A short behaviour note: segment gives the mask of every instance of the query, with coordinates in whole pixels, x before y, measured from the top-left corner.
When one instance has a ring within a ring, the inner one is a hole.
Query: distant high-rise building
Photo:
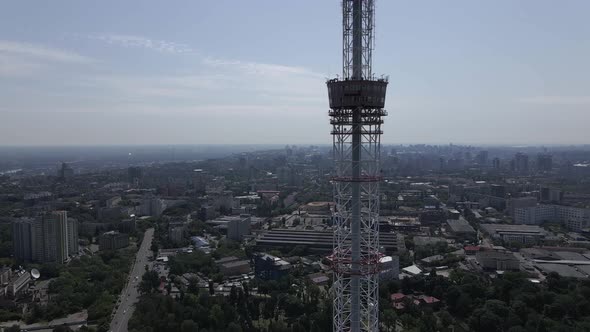
[[[59,250],[58,245],[58,238],[60,237],[58,234],[58,223],[57,219],[51,214],[42,217],[42,245],[43,243],[42,256],[38,259],[42,262],[59,262],[58,257]]]
[[[56,262],[61,263],[66,262],[69,256],[68,231],[68,219],[66,211],[56,211],[52,213],[52,217],[51,219],[55,225],[55,232],[56,258]]]
[[[536,167],[538,171],[545,172],[550,172],[552,169],[553,164],[552,161],[552,156],[548,154],[539,154],[537,157]]]
[[[525,174],[523,173],[528,173],[529,169],[529,159],[528,155],[522,153],[518,153],[515,155],[514,164],[514,170],[518,173]]]
[[[228,238],[235,241],[241,241],[245,235],[250,234],[251,218],[249,214],[239,215],[239,218],[232,219],[228,224],[228,228],[227,233]]]
[[[162,213],[165,210],[166,206],[164,201],[158,197],[152,196],[148,196],[142,200],[140,207],[140,214],[146,216],[159,217]]]
[[[45,243],[43,229],[43,217],[37,217],[34,222],[31,226],[31,260],[37,262],[45,262]]]
[[[73,169],[67,164],[68,163],[63,162],[58,170],[58,178],[65,180],[72,177],[74,173]]]
[[[492,161],[492,165],[493,169],[498,170],[500,169],[501,165],[500,159],[497,157],[495,157]]]
[[[491,184],[490,191],[491,196],[497,197],[504,198],[505,196],[506,191],[504,186],[502,185]]]
[[[78,225],[78,223],[77,219],[71,218],[67,218],[67,224],[68,244],[67,242],[68,248],[68,253],[71,257],[71,255],[75,255],[78,253],[79,249]]]
[[[488,151],[484,150],[478,153],[476,157],[476,162],[481,166],[487,166],[488,162]]]
[[[44,263],[49,262],[63,263],[68,260],[70,254],[78,251],[77,245],[78,241],[77,224],[74,219],[69,223],[66,211],[57,211],[34,219],[22,219],[13,223],[13,238],[16,258],[26,261],[32,261]]]
[[[541,202],[546,202],[561,203],[563,199],[564,194],[562,190],[546,187],[541,187],[540,190],[539,198]]]
[[[205,192],[206,188],[206,182],[207,184],[205,173],[202,169],[197,169],[193,170],[193,186],[196,192]]]
[[[129,167],[128,170],[128,182],[133,185],[138,187],[141,183],[142,175],[142,169],[139,167]]]
[[[31,261],[32,259],[31,234],[33,225],[36,221],[34,219],[26,218],[20,218],[22,219],[15,220],[12,224],[12,237],[14,252],[14,257],[19,261]]]

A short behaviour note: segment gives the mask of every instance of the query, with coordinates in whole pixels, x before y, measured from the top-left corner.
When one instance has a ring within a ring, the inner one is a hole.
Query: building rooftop
[[[438,243],[446,242],[446,239],[438,237],[417,236],[416,236],[413,239],[415,245],[417,246],[421,246],[432,245]]]
[[[555,272],[559,274],[560,276],[565,277],[582,278],[586,278],[587,276],[579,271],[575,268],[571,266],[563,264],[542,263],[542,264],[537,263],[536,265],[545,273]]]
[[[501,235],[505,234],[532,235],[542,236],[546,235],[546,231],[540,227],[535,225],[530,225],[500,224],[480,224],[480,228],[484,231],[489,234],[494,234]]]
[[[408,273],[413,275],[417,275],[421,273],[422,273],[422,271],[418,266],[414,265],[403,268],[402,270]]]
[[[256,241],[257,247],[262,248],[292,248],[298,245],[307,246],[309,250],[326,253],[332,251],[333,247],[333,231],[309,230],[281,229],[273,229],[262,234]],[[389,251],[398,251],[398,245],[397,234],[393,233],[380,233],[379,236],[380,245]]]
[[[565,260],[582,261],[590,261],[588,258],[583,255],[579,253],[566,251],[557,251],[553,253],[561,259]]]
[[[475,234],[476,232],[474,228],[467,222],[467,220],[461,218],[457,220],[447,220],[447,223],[453,233],[470,233]]]
[[[248,265],[251,263],[247,260],[240,260],[236,261],[231,261],[226,263],[220,264],[225,268],[230,268],[240,266]]]
[[[225,257],[215,261],[216,264],[222,264],[238,260],[238,258],[234,256],[228,256],[230,257]]]

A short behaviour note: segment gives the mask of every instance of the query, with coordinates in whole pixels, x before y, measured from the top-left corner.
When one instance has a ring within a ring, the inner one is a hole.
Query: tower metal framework
[[[379,259],[379,230],[378,226],[379,206],[380,161],[380,144],[382,118],[387,115],[384,107],[387,83],[387,79],[376,79],[372,72],[372,54],[374,43],[374,0],[342,0],[343,20],[343,78],[327,81],[329,98],[333,140],[333,153],[335,173],[333,179],[336,208],[333,247],[333,267],[335,276],[333,306],[333,315],[334,331],[379,331],[378,319]]]

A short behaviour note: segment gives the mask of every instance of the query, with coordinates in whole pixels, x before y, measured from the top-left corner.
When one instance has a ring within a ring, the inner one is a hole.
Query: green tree
[[[160,281],[158,274],[156,271],[149,271],[145,272],[140,283],[139,288],[140,292],[144,294],[149,293],[153,290],[158,288]]]
[[[214,284],[212,280],[210,280],[208,285],[209,289],[209,293],[210,295],[214,295],[215,293]]]
[[[225,330],[225,331],[230,332],[242,332],[242,330],[241,326],[234,322],[231,322],[227,327]]]
[[[153,256],[153,257],[157,257],[159,249],[159,248],[158,244],[154,241],[154,243],[153,241],[150,247],[151,252],[152,250]]]
[[[196,278],[191,278],[187,281],[189,282],[187,289],[187,291],[191,294],[197,295],[199,294],[199,290],[198,279]]]
[[[73,331],[70,327],[65,325],[61,325],[53,329],[52,332],[73,332]]]
[[[19,332],[21,331],[20,326],[15,324],[16,325],[13,325],[5,330],[7,332]]]
[[[383,325],[386,327],[386,331],[395,331],[397,319],[398,319],[396,312],[392,309],[388,308],[383,311],[382,315],[382,319]]]
[[[224,313],[219,305],[215,304],[211,309],[209,314],[209,318],[213,326],[217,329],[222,329],[225,325]]]
[[[198,325],[192,320],[184,320],[181,324],[181,332],[193,332],[198,330]]]

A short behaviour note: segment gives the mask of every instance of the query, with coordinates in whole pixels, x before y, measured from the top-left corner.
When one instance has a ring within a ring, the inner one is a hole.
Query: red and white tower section
[[[334,313],[334,331],[378,331],[379,273],[379,202],[381,125],[386,114],[384,108],[387,80],[374,78],[372,71],[372,54],[374,43],[374,0],[342,0],[343,18],[343,78],[327,81],[329,98],[333,140],[333,153],[335,172],[333,179],[336,208],[335,215],[333,265],[335,278],[333,307]]]

